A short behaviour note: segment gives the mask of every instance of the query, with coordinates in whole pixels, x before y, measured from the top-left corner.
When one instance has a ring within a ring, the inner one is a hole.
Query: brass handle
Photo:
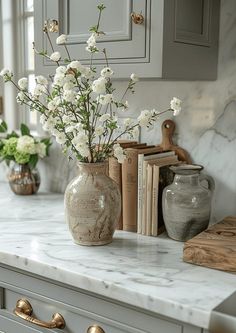
[[[24,299],[19,299],[16,304],[16,308],[14,309],[14,313],[19,317],[38,326],[50,329],[58,328],[59,329],[63,329],[65,326],[65,321],[61,314],[57,313],[53,314],[52,319],[50,322],[45,322],[37,319],[31,316],[33,311],[33,309],[31,305],[28,300]]]
[[[59,30],[59,24],[57,20],[55,19],[47,19],[44,23],[44,31],[46,30],[52,33],[55,32],[57,33]]]
[[[87,333],[105,333],[105,332],[100,326],[96,325],[94,325],[90,326],[87,330]]]
[[[139,24],[139,25],[143,24],[144,20],[144,18],[142,14],[141,13],[139,14],[132,12],[131,15],[132,20],[135,24]]]

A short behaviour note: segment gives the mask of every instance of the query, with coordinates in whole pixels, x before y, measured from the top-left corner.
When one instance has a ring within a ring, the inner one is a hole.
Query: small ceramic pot
[[[214,181],[212,177],[205,175],[201,175],[200,172],[204,167],[197,165],[192,165],[183,164],[183,165],[169,167],[175,174],[173,183],[165,188],[163,192],[162,203],[164,221],[167,231],[169,237],[175,240],[181,241],[185,241],[193,237],[204,230],[208,227],[210,217],[212,193],[214,189]],[[209,187],[204,187],[202,181],[205,180]]]

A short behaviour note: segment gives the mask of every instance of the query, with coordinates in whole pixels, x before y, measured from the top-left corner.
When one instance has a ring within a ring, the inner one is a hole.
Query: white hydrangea
[[[106,79],[102,77],[98,78],[97,80],[93,81],[92,86],[93,93],[94,92],[98,94],[103,94],[105,92],[106,88]]]
[[[106,67],[102,69],[101,72],[101,76],[106,78],[110,78],[113,74],[114,73],[110,67]]]
[[[60,52],[56,51],[57,52],[53,52],[50,56],[50,60],[55,61],[53,62],[57,62],[61,59],[61,55]]]
[[[104,95],[100,95],[97,99],[98,102],[102,105],[106,105],[112,102],[113,100],[113,95],[111,94],[108,94]]]
[[[126,157],[125,153],[124,155],[124,151],[123,148],[119,145],[121,144],[114,144],[113,149],[114,153],[114,157],[116,157],[119,163],[123,163]]]
[[[138,118],[137,119],[140,126],[141,127],[147,127],[149,124],[151,120],[152,116],[152,112],[148,110],[142,110]]]
[[[170,103],[170,106],[173,111],[174,111],[173,114],[175,116],[176,116],[180,113],[181,109],[182,101],[179,99],[175,97],[174,96]]]
[[[18,85],[21,90],[26,90],[28,86],[28,79],[25,77],[22,78],[18,80]]]
[[[73,103],[74,101],[75,103],[76,93],[76,92],[72,90],[65,90],[63,94],[63,97],[65,101]]]
[[[138,76],[134,73],[132,73],[130,77],[130,78],[135,84],[138,80],[139,82],[139,80]]]
[[[110,119],[111,119],[111,118],[110,114],[103,114],[99,119],[100,122],[104,122]]]
[[[22,152],[20,153],[35,154],[35,145],[34,138],[26,135],[19,137],[17,143],[17,148],[16,146],[17,151]]]
[[[35,79],[37,83],[37,84],[44,85],[48,85],[48,81],[44,76],[40,75],[38,76],[36,76]]]
[[[60,35],[58,38],[57,36],[56,43],[56,44],[61,45],[61,44],[65,44],[67,40],[67,35],[64,34]]]
[[[44,158],[46,155],[46,145],[42,142],[38,142],[40,143],[36,143],[35,146],[35,153],[39,155],[40,158]]]

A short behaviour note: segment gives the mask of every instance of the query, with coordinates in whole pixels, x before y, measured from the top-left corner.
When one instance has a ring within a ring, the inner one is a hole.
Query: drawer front
[[[28,326],[22,323],[20,323],[16,321],[5,317],[1,315],[0,316],[0,333],[40,333],[40,331],[36,329],[28,327]]]
[[[172,321],[168,321],[163,319],[121,304],[117,304],[112,301],[105,300],[97,296],[87,294],[58,285],[16,272],[11,272],[5,269],[0,269],[0,284],[2,291],[0,294],[1,305],[0,315],[28,326],[30,328],[44,332],[48,331],[40,328],[34,324],[28,323],[21,318],[17,318],[13,311],[16,305],[17,300],[22,299],[27,299],[30,303],[33,309],[33,316],[48,323],[51,319],[53,314],[57,312],[61,314],[64,318],[66,323],[66,327],[60,331],[67,333],[86,333],[88,328],[92,325],[98,325],[107,333],[139,333],[143,332],[152,333],[182,333],[182,325]],[[11,333],[16,333],[12,330]]]

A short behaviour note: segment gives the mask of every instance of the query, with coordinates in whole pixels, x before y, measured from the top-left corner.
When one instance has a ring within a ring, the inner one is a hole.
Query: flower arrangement
[[[0,139],[0,162],[5,161],[9,166],[10,161],[14,161],[19,164],[28,164],[31,168],[35,167],[39,159],[48,156],[49,151],[49,147],[51,143],[49,138],[42,139],[39,141],[34,138],[30,133],[29,128],[25,124],[21,124],[21,136],[14,131],[11,133],[6,135],[6,138]],[[0,133],[7,133],[8,128],[6,122],[0,119]]]
[[[43,27],[52,49],[51,55],[46,51],[39,52],[34,46],[35,53],[53,61],[57,66],[55,75],[49,79],[40,75],[36,77],[36,86],[32,94],[27,89],[28,85],[27,78],[21,78],[17,83],[13,81],[13,73],[7,69],[3,69],[0,74],[6,82],[12,82],[18,90],[17,99],[18,103],[27,105],[32,110],[36,110],[41,113],[40,120],[44,129],[55,136],[57,142],[62,145],[64,151],[68,151],[80,161],[89,163],[102,162],[113,154],[121,164],[125,158],[125,153],[117,141],[123,134],[128,134],[132,137],[136,137],[140,128],[148,128],[164,113],[170,111],[176,116],[181,110],[181,101],[177,98],[173,98],[168,109],[161,112],[154,110],[142,110],[136,121],[129,118],[123,120],[122,131],[118,136],[115,131],[119,128],[117,114],[117,110],[127,111],[130,106],[125,98],[128,92],[133,93],[135,85],[139,79],[134,73],[130,75],[127,87],[119,99],[112,82],[113,71],[108,62],[107,49],[99,50],[97,40],[102,38],[104,32],[100,30],[100,23],[102,11],[106,8],[102,3],[98,7],[98,21],[96,25],[90,28],[91,35],[87,41],[86,50],[91,54],[90,66],[85,66],[78,60],[72,59],[66,44],[67,36],[63,34],[58,37],[56,41],[57,45],[64,47],[67,53],[67,59],[62,59],[60,52],[55,50],[51,41],[47,26]],[[102,52],[105,60],[105,65],[99,74],[93,63],[93,55],[98,52]]]

